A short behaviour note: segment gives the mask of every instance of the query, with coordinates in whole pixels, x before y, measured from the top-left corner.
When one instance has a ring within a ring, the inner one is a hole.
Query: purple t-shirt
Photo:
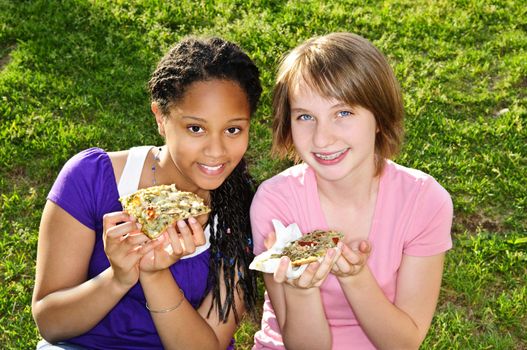
[[[88,279],[95,277],[110,266],[103,248],[102,235],[102,218],[105,213],[123,210],[118,200],[119,196],[111,162],[107,154],[102,149],[92,148],[81,152],[73,157],[65,164],[47,197],[84,225],[95,231],[96,239],[94,248],[89,264]],[[162,345],[149,312],[145,306],[145,296],[138,282],[93,329],[82,335],[66,341],[92,349],[163,349]],[[199,255],[179,261],[170,267],[171,272],[190,303],[196,308],[205,296],[209,266],[210,253],[208,249]]]

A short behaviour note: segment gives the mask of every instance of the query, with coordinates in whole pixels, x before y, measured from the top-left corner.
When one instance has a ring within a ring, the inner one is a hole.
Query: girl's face
[[[175,105],[170,108],[170,114],[169,118],[162,116],[154,102],[153,108],[161,135],[165,137],[168,152],[175,167],[173,179],[180,190],[190,191],[211,190],[218,188],[233,170],[242,158],[248,147],[250,119],[250,107],[245,93],[235,82],[224,80],[198,81],[190,85],[182,99]]]
[[[291,117],[291,127],[293,142],[296,150],[302,159],[316,171],[318,178],[330,181],[337,181],[356,174],[372,175],[375,169],[375,138],[377,130],[376,122],[373,114],[368,110],[359,106],[350,106],[340,101],[323,97],[318,94],[305,83],[301,83],[290,93]]]

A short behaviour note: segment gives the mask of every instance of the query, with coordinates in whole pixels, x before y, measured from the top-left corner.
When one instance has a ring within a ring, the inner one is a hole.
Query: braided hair
[[[249,265],[253,258],[251,229],[249,217],[249,210],[255,189],[255,184],[248,172],[246,162],[242,159],[225,181],[217,189],[211,190],[211,204],[212,210],[209,217],[211,252],[207,287],[207,293],[212,291],[212,303],[208,313],[208,317],[215,305],[221,321],[226,322],[231,310],[234,310],[235,320],[239,323],[239,316],[236,311],[234,292],[240,288],[243,293],[244,303],[247,310],[252,311],[256,303],[257,295],[256,274],[249,269]],[[188,36],[171,49],[160,61],[149,82],[151,97],[158,105],[163,115],[169,115],[169,108],[182,99],[189,86],[196,82],[218,79],[231,81],[238,84],[247,96],[251,115],[255,112],[262,91],[258,69],[254,63],[237,45],[219,38],[202,39]],[[221,301],[220,286],[222,277],[226,290],[225,300]]]

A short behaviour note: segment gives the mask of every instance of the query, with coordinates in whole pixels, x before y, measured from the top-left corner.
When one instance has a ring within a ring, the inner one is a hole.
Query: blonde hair
[[[360,106],[369,110],[374,115],[379,132],[376,135],[375,143],[376,163],[376,175],[381,173],[385,158],[390,158],[398,154],[403,136],[403,118],[404,114],[402,98],[399,85],[391,67],[382,53],[366,39],[358,35],[350,33],[333,33],[327,35],[310,39],[293,49],[282,61],[279,67],[273,95],[273,141],[272,152],[282,158],[298,158],[294,148],[291,131],[291,120],[289,99],[291,91],[300,82],[304,82],[324,98],[332,98],[352,106]]]

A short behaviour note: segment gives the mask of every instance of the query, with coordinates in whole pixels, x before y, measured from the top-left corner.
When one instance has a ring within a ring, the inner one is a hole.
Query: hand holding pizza
[[[340,242],[344,237],[342,233],[334,230],[324,230],[316,229],[303,235],[295,222],[286,227],[278,220],[272,220],[275,231],[268,234],[265,239],[264,244],[267,250],[256,256],[249,268],[267,273],[272,273],[275,282],[288,284],[300,288],[310,288],[320,286],[327,276],[340,255],[342,243]]]
[[[285,283],[296,288],[306,289],[315,287],[319,287],[323,283],[327,276],[332,270],[332,268],[341,255],[341,251],[340,247],[343,243],[338,243],[336,248],[329,248],[321,262],[317,261],[311,262],[306,269],[300,276],[299,278],[293,279],[288,279],[286,275],[290,260],[287,256],[281,257],[279,266],[274,275],[274,281],[278,283]]]
[[[181,257],[194,253],[197,247],[206,244],[206,239],[202,226],[195,218],[190,217],[187,224],[184,219],[177,221],[177,228],[173,225],[169,225],[166,230],[154,241],[160,241],[160,244],[143,256],[140,262],[140,270],[146,272],[156,272],[167,268],[178,261]]]
[[[362,240],[358,241],[354,241],[348,244],[342,244],[342,252],[339,258],[333,266],[331,272],[339,278],[343,278],[357,275],[361,272],[366,263],[371,251],[371,244],[366,240]]]
[[[141,258],[153,249],[158,243],[149,239],[139,229],[134,218],[123,212],[114,212],[103,215],[103,240],[104,250],[114,272],[114,276],[119,283],[130,288],[139,280],[139,269],[138,264]]]

